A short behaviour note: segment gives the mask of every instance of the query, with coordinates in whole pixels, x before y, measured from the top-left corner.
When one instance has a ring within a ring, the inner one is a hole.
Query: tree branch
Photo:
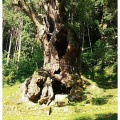
[[[44,26],[42,25],[37,17],[37,16],[30,6],[29,4],[28,6],[24,0],[13,0],[12,4],[13,6],[17,6],[17,7],[21,8],[21,11],[22,9],[24,13],[28,16],[29,16],[29,17],[33,22],[37,30],[37,32],[39,36],[39,37],[43,37],[42,36],[44,32]],[[42,17],[41,16],[41,18],[42,18]]]
[[[12,5],[16,6],[22,9],[24,13],[28,16],[29,16],[29,17],[33,22],[35,25],[36,26],[41,23],[38,21],[40,20],[38,20],[36,15],[33,11],[31,7],[24,2],[24,0],[13,0]]]

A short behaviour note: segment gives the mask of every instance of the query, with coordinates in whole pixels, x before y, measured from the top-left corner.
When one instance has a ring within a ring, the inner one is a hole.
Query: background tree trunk
[[[10,40],[8,53],[7,58],[7,66],[9,64],[10,54],[11,50],[12,38],[13,40],[12,35],[11,33],[10,38]]]

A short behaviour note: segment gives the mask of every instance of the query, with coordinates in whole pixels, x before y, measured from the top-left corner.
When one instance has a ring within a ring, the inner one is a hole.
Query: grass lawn
[[[16,100],[17,102],[16,92],[17,92],[19,88],[17,87],[19,86],[18,84],[11,87],[4,87],[3,90],[3,120],[117,120],[117,114],[118,110],[117,105],[118,100],[117,99],[117,90],[116,88],[112,89],[99,89],[94,87],[94,89],[90,86],[86,91],[86,95],[88,91],[90,92],[89,93],[87,96],[87,99],[84,101],[79,103],[77,102],[72,102],[68,105],[63,107],[56,107],[52,106],[51,109],[51,113],[49,116],[48,113],[49,107],[44,107],[44,108],[38,104],[30,104],[26,103],[20,104],[15,104]],[[90,91],[91,89],[91,94]]]

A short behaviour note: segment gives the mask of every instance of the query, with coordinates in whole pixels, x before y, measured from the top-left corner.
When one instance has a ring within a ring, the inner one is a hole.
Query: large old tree
[[[80,95],[75,97],[75,87],[73,87],[76,80],[78,79],[80,72],[79,66],[80,66],[79,62],[80,54],[80,42],[77,37],[75,33],[71,28],[68,23],[69,14],[65,8],[66,3],[67,5],[67,0],[40,0],[35,4],[32,3],[32,0],[27,1],[25,0],[14,0],[12,4],[15,6],[19,7],[33,22],[35,26],[37,34],[37,38],[39,38],[44,49],[44,61],[43,68],[37,72],[36,72],[29,78],[24,82],[22,86],[23,96],[29,98],[29,100],[34,101],[40,99],[48,100],[48,105],[50,102],[55,94],[62,93],[69,94],[71,95],[73,99],[80,99]],[[37,5],[37,10],[36,8]],[[80,94],[80,89],[79,92]]]

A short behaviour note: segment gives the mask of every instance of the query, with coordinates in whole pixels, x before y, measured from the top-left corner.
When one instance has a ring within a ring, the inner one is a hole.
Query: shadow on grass
[[[95,115],[98,117],[94,120],[117,120],[118,118],[117,117],[117,113],[113,113],[115,114],[99,114]]]
[[[115,114],[97,114],[95,119],[94,120],[117,120],[118,118],[117,117],[117,113],[113,113]],[[94,119],[92,117],[88,116],[83,116],[81,117],[73,119],[76,120],[92,120]]]
[[[103,79],[99,78],[101,79],[97,78],[99,79],[93,79],[91,80],[97,83],[97,84],[100,88],[109,89],[117,88],[117,80],[112,80],[101,78]]]
[[[118,87],[117,84],[117,75],[115,76],[106,76],[103,74],[102,73],[97,76],[93,75],[96,73],[85,73],[85,77],[96,83],[100,88],[109,89],[113,89]]]
[[[90,117],[86,116],[82,117],[84,116],[77,118],[73,119],[76,120],[94,120]]]

